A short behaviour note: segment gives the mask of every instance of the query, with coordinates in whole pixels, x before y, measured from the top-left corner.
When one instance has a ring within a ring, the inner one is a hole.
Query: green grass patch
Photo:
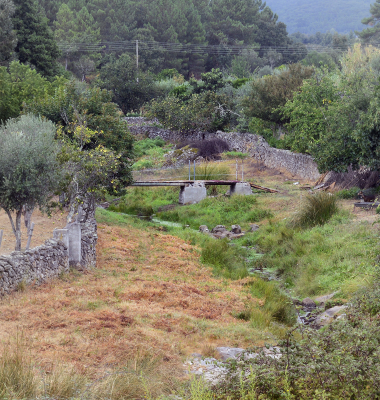
[[[250,154],[241,152],[235,151],[230,151],[222,153],[222,157],[228,159],[244,159],[250,156],[248,155]]]
[[[200,225],[206,225],[211,229],[217,225],[224,225],[228,227],[233,224],[237,224],[241,225],[243,229],[247,229],[250,223],[255,223],[260,221],[265,218],[271,218],[273,214],[269,211],[258,206],[256,196],[235,195],[230,197],[220,196],[213,198],[206,198],[197,204],[191,205],[187,205],[170,210],[157,213],[157,217],[161,219],[181,223],[189,226],[194,229],[198,229]]]
[[[255,233],[255,241],[260,250],[264,255],[254,261],[255,265],[271,269],[277,272],[287,286],[292,289],[295,295],[304,296],[312,296],[329,293],[340,290],[343,297],[348,297],[360,287],[368,283],[375,269],[378,243],[377,234],[368,222],[358,223],[352,223],[346,213],[340,212],[323,226],[317,226],[308,230],[302,230],[292,229],[284,223],[270,224]]]
[[[162,166],[166,160],[164,156],[167,152],[171,150],[173,146],[170,144],[166,144],[164,140],[161,138],[150,139],[149,138],[137,141],[135,141],[134,148],[135,156],[140,159],[134,163],[132,167],[134,170],[138,170],[150,168],[158,168]]]
[[[229,242],[225,239],[222,240],[212,239],[203,245],[201,252],[201,261],[206,264],[213,266],[215,275],[217,275],[232,279],[240,279],[248,276],[247,266],[244,260],[244,252],[242,248],[237,246],[231,246]]]
[[[140,215],[149,216],[158,211],[161,207],[172,204],[178,205],[179,191],[178,187],[154,187],[150,188],[132,187],[127,189],[127,193],[117,205],[111,205],[108,210],[118,212],[134,215]]]

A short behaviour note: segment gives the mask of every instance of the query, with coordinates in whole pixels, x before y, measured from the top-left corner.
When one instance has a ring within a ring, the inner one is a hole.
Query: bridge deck
[[[202,183],[207,186],[210,185],[229,185],[227,186],[233,185],[237,183],[240,183],[240,181],[234,180],[195,180],[197,181],[191,180],[180,180],[176,181],[141,181],[132,183],[131,186],[186,186],[190,184],[198,183]]]

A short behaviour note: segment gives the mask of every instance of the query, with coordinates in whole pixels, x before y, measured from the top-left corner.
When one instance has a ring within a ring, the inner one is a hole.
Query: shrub
[[[229,144],[225,141],[221,139],[216,138],[216,139],[191,142],[186,142],[181,144],[176,148],[182,148],[187,145],[190,148],[194,148],[198,149],[197,155],[204,158],[208,160],[215,159],[220,159],[219,155],[224,152],[230,149]]]
[[[363,289],[346,311],[346,317],[332,323],[325,328],[318,331],[302,327],[297,328],[295,335],[293,330],[278,344],[280,357],[268,356],[263,348],[256,348],[249,350],[257,353],[257,357],[242,357],[239,361],[231,360],[227,365],[228,372],[222,380],[211,389],[217,398],[241,399],[241,391],[249,392],[248,398],[275,400],[276,399],[297,399],[301,400],[312,399],[378,399],[380,394],[380,376],[378,367],[380,360],[379,348],[380,342],[380,333],[378,326],[380,307],[380,291],[378,281],[370,288]]]
[[[339,199],[353,199],[357,198],[358,194],[358,193],[360,190],[357,186],[347,189],[343,189],[335,193],[335,196]]]
[[[166,128],[177,130],[182,132],[197,131],[203,131],[214,132],[225,127],[229,124],[231,117],[231,110],[233,106],[229,97],[223,94],[217,94],[213,92],[208,91],[198,94],[194,94],[186,101],[172,95],[162,99],[153,100],[146,108],[145,114],[149,118],[157,118],[160,123]]]
[[[300,209],[296,214],[293,219],[291,223],[294,227],[307,228],[312,227],[318,225],[323,225],[338,211],[337,200],[335,196],[325,192],[319,192],[315,194],[306,195]]]

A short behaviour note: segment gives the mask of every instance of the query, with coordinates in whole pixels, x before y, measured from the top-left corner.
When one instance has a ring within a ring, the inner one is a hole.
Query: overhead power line
[[[284,55],[297,54],[304,54],[304,49],[298,45],[284,46],[262,46],[258,47],[250,46],[223,45],[188,44],[148,41],[138,41],[139,50],[142,54],[145,51],[154,51],[180,53],[199,54],[237,55],[246,54],[252,54],[262,52],[276,51],[276,52]],[[60,42],[58,45],[62,52],[111,52],[134,51],[136,47],[136,41],[114,41],[111,42],[87,43],[89,42],[79,43]],[[308,51],[315,51],[319,53],[325,53],[332,54],[341,51],[345,51],[348,47],[334,47],[309,44],[305,46]]]

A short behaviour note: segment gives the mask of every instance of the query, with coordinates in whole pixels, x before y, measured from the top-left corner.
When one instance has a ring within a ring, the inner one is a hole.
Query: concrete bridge
[[[146,181],[134,182],[131,186],[147,187],[156,186],[176,186],[180,187],[179,200],[179,204],[197,203],[207,197],[206,186],[219,185],[230,186],[230,195],[237,194],[252,195],[251,183],[234,180],[184,180],[179,180],[177,181]]]

